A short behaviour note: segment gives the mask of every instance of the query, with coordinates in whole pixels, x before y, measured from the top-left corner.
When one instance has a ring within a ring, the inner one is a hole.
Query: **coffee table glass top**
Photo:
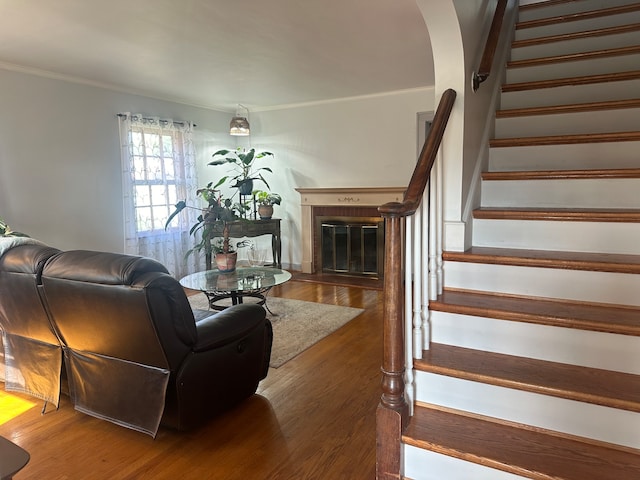
[[[241,294],[267,290],[272,287],[286,282],[291,279],[291,273],[287,271],[271,267],[248,267],[238,266],[234,272],[226,273],[222,273],[218,270],[208,270],[195,273],[182,278],[179,283],[184,287],[194,290],[213,293],[221,293],[225,292]]]

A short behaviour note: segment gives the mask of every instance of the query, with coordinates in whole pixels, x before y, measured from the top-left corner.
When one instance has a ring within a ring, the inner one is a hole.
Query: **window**
[[[125,252],[157,259],[177,278],[197,271],[200,258],[196,255],[185,259],[185,253],[192,248],[194,240],[189,234],[189,227],[195,222],[196,210],[186,209],[167,231],[164,225],[178,200],[186,200],[189,205],[196,205],[195,193],[197,188],[195,161],[195,151],[192,140],[192,125],[187,122],[178,122],[128,113],[119,115],[122,153],[124,210]]]
[[[180,173],[184,171],[182,145],[180,140],[181,132],[163,132],[159,129],[152,128],[132,127],[130,133],[130,142],[132,150],[134,197],[134,203],[136,223],[136,231],[140,233],[164,230],[164,226],[168,217],[178,200],[186,197]]]

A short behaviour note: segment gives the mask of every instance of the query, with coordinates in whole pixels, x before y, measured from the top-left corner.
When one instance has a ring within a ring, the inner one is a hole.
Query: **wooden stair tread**
[[[441,344],[432,343],[429,351],[424,351],[422,360],[414,360],[414,367],[421,371],[445,375],[457,378],[547,395],[637,412],[640,412],[640,376],[631,374],[515,356]]]
[[[474,218],[479,219],[527,220],[556,221],[599,222],[612,222],[633,223],[640,222],[640,209],[618,209],[610,208],[606,209],[596,208],[547,208],[525,207],[480,207],[473,211]]]
[[[640,79],[640,70],[592,75],[543,80],[519,82],[518,83],[504,84],[502,87],[502,93],[539,89],[592,84],[633,80]]]
[[[528,116],[586,112],[593,112],[598,111],[631,108],[640,108],[640,98],[635,99],[615,100],[608,101],[575,104],[570,104],[521,108],[500,110],[496,110],[496,118],[508,118]]]
[[[467,315],[538,324],[618,334],[640,336],[640,308],[627,306],[599,304],[566,300],[538,298],[470,291],[445,289],[443,293],[429,303],[430,310]]]
[[[520,29],[533,28],[550,25],[574,21],[578,21],[613,15],[617,15],[636,11],[640,11],[640,3],[633,3],[633,4],[580,12],[532,20],[517,22],[516,25],[516,30]]]
[[[578,270],[636,274],[640,274],[640,255],[600,253],[518,249],[486,247],[472,247],[464,252],[443,252],[443,260],[450,261],[507,265]]]
[[[602,179],[615,178],[619,179],[640,178],[640,168],[630,168],[628,169],[598,169],[576,170],[551,170],[529,171],[495,171],[482,173],[482,179],[494,181],[501,180],[530,180],[569,179]]]
[[[634,24],[623,25],[576,32],[567,33],[534,38],[517,40],[513,41],[511,47],[514,48],[520,48],[557,42],[604,36],[632,32],[640,30],[640,23],[632,23]]]
[[[595,133],[581,134],[559,135],[536,136],[530,137],[515,137],[491,139],[489,143],[491,148],[511,147],[520,146],[538,146],[551,145],[599,143],[629,141],[640,141],[640,131],[633,131],[631,132]]]
[[[542,0],[540,1],[519,6],[519,11],[533,10],[535,9],[542,8],[555,5],[570,3],[576,0]]]
[[[533,58],[518,60],[514,60],[507,62],[507,68],[521,68],[542,65],[547,65],[575,61],[587,61],[599,58],[615,56],[630,55],[640,53],[640,45],[630,46],[620,47],[594,51],[571,53],[546,57]]]
[[[403,435],[403,441],[407,444],[487,466],[533,479],[544,480],[616,480],[640,478],[640,452],[616,448],[605,444],[592,443],[541,429],[521,428],[515,424],[499,423],[481,417],[425,405],[417,405],[413,416]]]

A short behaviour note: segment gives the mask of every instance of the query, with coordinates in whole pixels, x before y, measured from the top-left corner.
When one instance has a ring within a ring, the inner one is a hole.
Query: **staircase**
[[[410,423],[403,433],[405,478],[415,480],[501,480],[505,479],[640,480],[640,2],[617,0],[551,0],[521,7],[490,147],[489,167],[482,177],[482,201],[473,218],[473,247],[463,253],[444,252],[444,293],[431,303],[432,348],[415,365],[416,401]]]

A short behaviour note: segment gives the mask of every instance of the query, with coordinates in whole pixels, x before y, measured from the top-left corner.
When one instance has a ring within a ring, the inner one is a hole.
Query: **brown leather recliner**
[[[5,382],[5,388],[10,391],[19,391],[58,405],[61,385],[62,347],[41,302],[39,288],[40,275],[45,261],[60,251],[37,243],[19,244],[30,240],[6,239],[3,245],[6,249],[0,257],[0,334],[0,375]],[[8,242],[15,246],[9,247]]]
[[[182,287],[159,262],[146,258],[110,253],[86,251],[69,251],[55,254],[46,261],[39,278],[43,304],[63,349],[71,399],[78,410],[155,436],[160,424],[180,429],[193,428],[253,394],[260,380],[266,376],[271,353],[272,329],[263,307],[250,304],[233,306],[219,313],[197,312],[197,321]]]

